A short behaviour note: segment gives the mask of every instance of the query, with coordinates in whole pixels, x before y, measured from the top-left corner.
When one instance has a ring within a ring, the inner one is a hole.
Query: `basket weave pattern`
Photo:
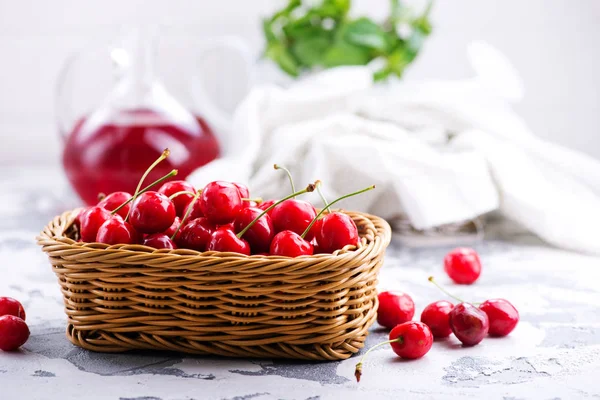
[[[357,225],[361,239],[358,248],[349,246],[335,253],[296,258],[253,256],[243,256],[235,253],[199,252],[184,249],[172,250],[157,250],[141,245],[112,245],[75,242],[77,232],[72,228],[75,212],[66,212],[49,223],[38,237],[38,243],[47,254],[60,285],[68,318],[67,338],[76,345],[93,351],[106,352],[121,352],[134,349],[166,350],[196,354],[210,354],[234,357],[334,360],[346,359],[363,347],[368,328],[376,321],[377,300],[376,289],[377,277],[391,234],[390,226],[382,219],[368,214],[348,212]]]

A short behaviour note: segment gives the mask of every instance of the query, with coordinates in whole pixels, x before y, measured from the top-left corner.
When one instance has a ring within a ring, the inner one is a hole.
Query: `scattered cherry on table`
[[[433,343],[433,336],[428,326],[420,322],[410,321],[398,325],[392,329],[389,335],[389,340],[380,343],[370,348],[363,356],[355,368],[355,376],[358,383],[362,375],[362,368],[364,360],[370,351],[380,346],[387,344],[391,345],[393,351],[400,357],[406,359],[417,359],[422,357],[429,352]]]
[[[389,329],[391,329],[400,324],[412,320],[415,312],[415,305],[411,296],[403,292],[389,291],[385,291],[378,294],[378,298],[379,306],[377,312],[377,323]]]
[[[489,299],[480,304],[479,307],[488,316],[489,322],[489,332],[490,336],[502,337],[506,336],[512,332],[518,324],[520,317],[519,313],[515,307],[508,301],[504,299]]]
[[[0,316],[7,315],[12,315],[22,319],[22,320],[26,320],[26,314],[24,308],[21,303],[17,300],[13,298],[9,297],[0,297]]]
[[[481,266],[481,262],[478,254],[474,249],[461,247],[454,249],[447,254],[444,259],[444,270],[453,281],[458,284],[473,284],[480,276],[482,267]]]
[[[442,300],[430,304],[424,308],[421,314],[421,322],[425,323],[430,329],[435,338],[443,338],[447,337],[452,333],[452,329],[450,326],[449,315],[454,307],[454,305],[448,301]]]

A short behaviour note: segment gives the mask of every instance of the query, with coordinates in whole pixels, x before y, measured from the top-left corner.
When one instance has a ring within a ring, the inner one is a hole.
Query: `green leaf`
[[[344,28],[344,39],[348,42],[353,44],[359,46],[380,51],[386,51],[388,45],[386,37],[386,33],[382,30],[380,26],[367,18],[361,18],[347,24]]]
[[[332,45],[326,53],[322,64],[327,67],[332,67],[346,65],[366,65],[370,60],[369,51],[363,47],[358,46],[342,41],[338,41]]]
[[[280,43],[274,43],[273,45],[269,46],[266,52],[266,56],[270,58],[276,62],[281,68],[284,71],[290,75],[296,77],[300,74],[300,66],[298,62],[288,50]]]
[[[327,51],[331,44],[331,39],[324,35],[314,35],[314,36],[303,38],[295,42],[291,49],[293,53],[300,63],[311,67],[323,64],[323,59]]]

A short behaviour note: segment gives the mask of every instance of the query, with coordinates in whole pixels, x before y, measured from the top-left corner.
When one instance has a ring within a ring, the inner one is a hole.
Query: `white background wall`
[[[0,0],[0,163],[57,163],[60,156],[60,145],[54,123],[53,95],[55,79],[67,55],[92,39],[106,37],[115,32],[115,25],[131,22],[155,21],[169,24],[172,28],[167,45],[171,56],[163,59],[162,70],[167,72],[166,81],[172,90],[186,99],[186,84],[178,67],[180,63],[190,65],[190,51],[200,39],[225,34],[242,35],[258,55],[262,43],[259,18],[282,2],[275,0],[178,0],[128,0],[52,0]],[[433,14],[435,33],[427,43],[425,51],[408,73],[405,79],[464,78],[472,76],[465,55],[466,44],[475,39],[486,40],[507,54],[521,74],[525,84],[526,98],[516,108],[538,135],[600,158],[600,78],[598,74],[600,63],[600,0],[437,0]],[[221,72],[227,79],[213,81],[212,87],[222,93],[236,92],[235,68],[221,68]],[[356,11],[382,15],[386,12],[387,0],[354,0]]]

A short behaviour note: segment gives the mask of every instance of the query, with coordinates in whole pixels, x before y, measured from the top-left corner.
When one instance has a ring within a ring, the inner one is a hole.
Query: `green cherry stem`
[[[168,148],[165,148],[161,155],[149,166],[142,176],[140,180],[132,197],[133,201],[139,196],[140,189],[143,182],[148,175],[156,166],[170,155],[170,152]],[[132,210],[130,209],[125,219],[126,222]]]
[[[398,338],[390,340],[385,341],[377,344],[368,349],[366,353],[361,357],[360,361],[356,364],[355,371],[355,375],[357,382],[360,382],[360,378],[362,374],[362,369],[363,361],[372,350],[386,344],[388,344],[396,342],[402,342],[402,337],[398,337]]]
[[[295,187],[293,180],[293,178],[291,172],[286,168],[277,164],[274,164],[274,169],[277,170],[284,170],[287,175],[291,186],[292,192],[296,192]]]
[[[177,175],[178,171],[174,169],[168,174],[158,179],[141,190],[138,194],[138,195],[144,193],[148,191],[153,187],[158,184],[161,183],[167,179],[176,175]],[[134,200],[134,198],[132,197],[126,201],[110,213],[114,215],[116,213],[125,206]]]
[[[197,191],[194,195],[193,199],[191,201],[187,207],[186,211],[182,219],[181,220],[179,225],[171,237],[171,240],[174,240],[181,228],[184,224],[191,213],[194,205],[201,193],[201,191]]]
[[[464,302],[462,299],[457,297],[449,292],[440,285],[435,281],[433,276],[431,276],[427,279],[433,284],[444,293],[449,296],[460,302]]]
[[[236,236],[241,239],[246,232],[261,218],[275,207],[281,203],[287,200],[308,192],[313,192],[315,188],[315,183],[309,184],[306,188],[300,191],[291,194],[281,199],[274,203],[262,212],[241,231]]]
[[[331,202],[326,205],[316,216],[307,227],[300,237],[304,238],[306,236],[312,227],[323,213],[327,209],[332,205],[342,200],[365,192],[374,189],[376,185],[373,185],[358,191],[342,196]]]
[[[175,193],[170,196],[169,197],[170,200],[172,200],[177,197],[181,195],[186,194],[190,195],[195,196],[196,193],[189,191],[180,191]]]
[[[322,182],[319,180],[318,179],[315,183],[317,192],[320,197],[322,200],[325,206],[325,209],[329,212],[331,212],[331,210],[329,206],[328,207],[328,202],[325,197],[321,190]]]

